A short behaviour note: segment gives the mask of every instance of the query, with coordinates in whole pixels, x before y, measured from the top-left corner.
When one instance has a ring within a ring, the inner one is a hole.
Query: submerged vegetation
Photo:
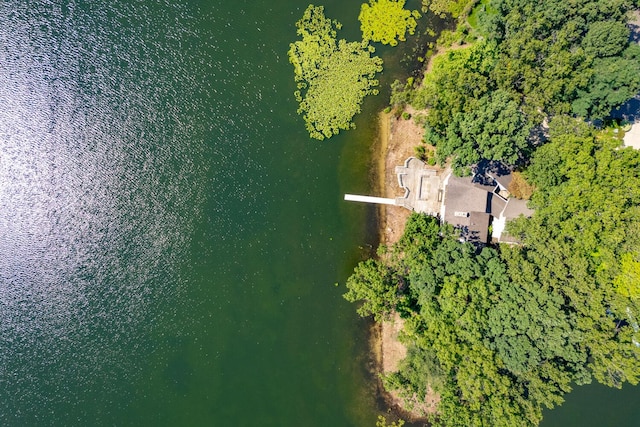
[[[349,42],[337,38],[337,31],[342,27],[339,22],[326,18],[322,6],[309,5],[302,17],[296,24],[297,35],[302,39],[290,44],[288,54],[289,60],[294,68],[294,74],[297,85],[295,96],[299,103],[298,114],[302,115],[311,138],[322,140],[337,134],[342,130],[354,128],[353,118],[360,110],[363,99],[370,94],[377,94],[378,82],[375,78],[376,74],[382,71],[383,60],[374,55],[375,49],[368,43],[371,41],[394,45],[404,40],[406,32],[413,34],[416,26],[416,19],[420,17],[418,11],[408,11],[403,8],[404,0],[370,0],[370,4],[363,4],[359,18],[364,38],[360,41]]]
[[[338,40],[336,30],[340,28],[340,24],[325,17],[323,8],[311,5],[306,10],[301,20],[296,23],[297,31],[302,40],[292,43],[288,53],[290,62],[294,65],[295,79],[298,83],[298,90],[294,93],[299,104],[298,113],[303,115],[309,135],[313,138],[322,140],[354,126],[351,120],[360,110],[361,102],[366,95],[377,92],[375,88],[378,84],[374,74],[382,70],[382,60],[376,56],[372,56],[373,49],[365,42],[348,42],[344,40]]]
[[[363,34],[363,39],[390,45],[393,46],[397,45],[398,41],[405,41],[405,33],[414,34],[417,24],[416,19],[420,18],[418,11],[411,11],[404,9],[405,0],[369,0],[369,4],[363,4],[358,18],[361,23],[361,30]]]

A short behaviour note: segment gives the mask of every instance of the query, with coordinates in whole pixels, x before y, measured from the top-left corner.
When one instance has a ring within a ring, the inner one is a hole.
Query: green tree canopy
[[[382,60],[376,56],[372,56],[373,48],[365,42],[348,42],[336,39],[336,30],[340,28],[340,24],[325,17],[323,8],[310,5],[305,11],[302,18],[296,23],[297,33],[302,39],[291,44],[288,53],[289,59],[293,66],[298,89],[294,94],[299,104],[298,113],[303,115],[307,130],[312,138],[321,140],[337,134],[342,130],[353,128],[352,118],[359,112],[362,101],[366,95],[378,93],[375,87],[379,84],[374,75],[382,70]]]
[[[577,96],[572,105],[572,111],[579,116],[591,118],[604,118],[608,116],[612,109],[619,106],[637,94],[640,90],[640,45],[634,44],[624,49],[620,56],[609,56],[595,59],[588,85],[577,91]]]
[[[509,93],[501,90],[497,90],[484,96],[471,104],[467,112],[457,112],[448,124],[444,135],[438,146],[440,156],[455,156],[455,165],[460,167],[476,163],[481,159],[498,160],[514,165],[528,149],[528,138],[531,128],[520,108],[519,102],[515,101]]]
[[[501,88],[519,93],[527,106],[526,111],[533,115],[538,112],[551,115],[569,113],[576,98],[583,98],[579,108],[573,107],[573,112],[589,112],[588,98],[580,94],[592,91],[595,76],[599,76],[606,69],[598,59],[611,58],[605,65],[610,67],[618,61],[627,62],[620,56],[628,46],[627,12],[634,6],[626,0],[586,0],[575,3],[558,0],[494,0],[492,4],[498,12],[492,19],[493,32],[489,37],[499,41],[501,53],[494,75],[495,80]],[[629,80],[631,76],[616,70],[615,84],[606,85],[608,90],[617,91],[619,86],[634,85]],[[603,102],[595,110],[599,112],[618,105]],[[606,98],[601,92],[596,98],[601,101]],[[597,87],[596,92],[603,90]]]
[[[609,386],[620,387],[626,382],[637,384],[640,379],[640,336],[636,317],[640,312],[640,239],[636,236],[640,226],[640,151],[620,148],[618,140],[596,131],[583,121],[560,115],[550,122],[550,141],[536,150],[524,175],[536,186],[529,205],[535,208],[534,216],[507,223],[508,232],[521,240],[523,245],[479,248],[458,241],[456,232],[435,218],[413,214],[400,241],[381,256],[380,261],[363,263],[349,280],[349,289],[367,289],[367,293],[355,294],[350,291],[350,300],[381,301],[381,311],[397,310],[405,319],[404,339],[409,351],[398,372],[385,378],[385,386],[401,390],[401,395],[423,398],[430,386],[442,396],[434,425],[451,426],[487,425],[496,426],[537,426],[544,410],[559,405],[573,384],[585,384],[595,380]],[[377,298],[371,277],[387,278]],[[367,266],[374,266],[374,276],[360,274]]]
[[[640,229],[640,152],[630,149],[619,149],[619,141],[595,134],[585,123],[567,118],[559,118],[551,122],[551,141],[536,151],[527,173],[538,188],[531,200],[536,212],[532,219],[518,219],[510,225],[510,231],[523,239],[524,246],[520,252],[521,259],[516,265],[525,266],[530,265],[535,273],[522,276],[532,283],[545,284],[566,301],[562,309],[576,319],[573,332],[590,352],[587,367],[594,378],[607,385],[619,387],[626,381],[636,384],[640,378],[640,350],[631,342],[633,330],[628,324],[622,326],[621,321],[626,321],[628,307],[638,313],[638,301],[634,298],[637,287],[629,286],[628,279],[634,277],[636,269],[634,254],[640,253],[640,243],[634,230]]]
[[[627,253],[622,255],[620,269],[620,273],[615,277],[614,282],[617,292],[624,296],[636,300],[640,298],[640,257],[636,254]]]
[[[502,426],[518,426],[535,425],[540,419],[543,406],[550,407],[561,402],[562,393],[568,390],[572,377],[565,366],[565,359],[580,367],[586,356],[565,342],[572,326],[561,309],[563,299],[527,282],[510,281],[508,266],[495,249],[485,248],[478,252],[471,244],[458,242],[456,233],[448,226],[441,226],[436,218],[414,214],[408,222],[403,237],[382,259],[387,266],[386,274],[407,285],[393,290],[408,300],[395,306],[405,319],[405,336],[409,349],[407,357],[400,365],[400,371],[388,377],[385,382],[388,387],[400,388],[403,395],[423,398],[429,386],[442,395],[436,425],[457,426],[481,425]],[[362,263],[350,279],[350,290],[360,280]]]
[[[443,160],[452,155],[456,169],[475,163],[482,159],[498,160],[513,164],[529,149],[528,139],[532,126],[532,121],[522,110],[521,97],[510,91],[498,89],[492,75],[499,53],[497,44],[492,42],[479,42],[472,46],[450,52],[435,59],[431,72],[426,75],[421,87],[414,93],[412,104],[418,108],[427,108],[425,141],[436,146],[438,157]]]
[[[514,163],[529,149],[526,141],[533,126],[540,125],[545,117],[573,113],[586,118],[606,118],[610,111],[640,92],[640,46],[629,41],[628,12],[634,6],[626,0],[582,0],[576,3],[559,0],[491,0],[490,5],[483,5],[484,9],[491,8],[491,13],[477,13],[485,37],[470,46],[461,47],[433,59],[432,67],[410,97],[410,103],[418,109],[427,108],[425,141],[436,146],[437,156],[443,162],[447,156],[453,156],[457,171],[484,158]],[[455,1],[434,0],[426,3],[437,10],[451,6]],[[406,89],[400,95],[406,96]]]
[[[406,41],[405,33],[414,34],[417,24],[416,19],[420,18],[418,11],[411,11],[404,9],[405,0],[369,0],[369,4],[363,3],[358,18],[361,23],[361,29],[364,40],[369,40],[393,46],[397,45],[399,41]]]
[[[586,53],[595,56],[606,57],[616,55],[623,51],[628,45],[628,41],[630,33],[628,26],[624,22],[614,21],[596,21],[589,25],[588,30],[582,41],[582,45]]]
[[[344,296],[349,302],[361,301],[362,303],[357,311],[362,317],[372,315],[377,321],[387,317],[397,306],[400,300],[400,294],[398,285],[394,276],[393,271],[384,264],[371,259],[358,265],[353,274],[346,283],[349,290]]]

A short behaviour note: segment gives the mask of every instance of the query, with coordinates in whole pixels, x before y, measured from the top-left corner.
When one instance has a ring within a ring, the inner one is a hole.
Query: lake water
[[[0,6],[0,366],[0,425],[102,425],[373,426],[379,409],[367,370],[367,322],[359,319],[333,283],[343,283],[356,262],[368,255],[375,242],[375,210],[341,201],[344,192],[369,192],[370,145],[375,136],[375,113],[385,102],[384,95],[368,98],[356,129],[324,142],[310,141],[295,110],[293,75],[285,53],[295,37],[295,23],[308,3],[292,1],[216,1],[37,2],[7,1]],[[343,37],[357,38],[359,2],[323,1],[328,15],[344,23]],[[382,77],[384,84],[403,73],[402,50],[382,51],[390,66]],[[599,399],[618,399],[616,393],[594,394]]]

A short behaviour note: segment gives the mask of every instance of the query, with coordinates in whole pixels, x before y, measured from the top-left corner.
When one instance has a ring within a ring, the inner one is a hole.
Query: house
[[[441,221],[451,224],[461,231],[461,239],[478,244],[486,244],[491,241],[509,243],[517,243],[517,239],[507,234],[504,230],[507,222],[522,215],[528,217],[534,212],[526,206],[527,201],[511,197],[508,189],[513,177],[510,169],[498,162],[483,162],[477,165],[473,177],[456,177],[451,174],[445,175],[416,158],[410,156],[403,166],[397,166],[395,170],[399,186],[404,189],[404,196],[395,199],[394,205],[440,217]]]
[[[478,165],[472,177],[459,177],[428,166],[416,157],[409,157],[402,166],[397,166],[395,170],[399,185],[404,191],[403,196],[393,199],[345,194],[345,200],[400,206],[410,210],[439,217],[441,221],[451,224],[461,232],[461,239],[480,245],[493,242],[517,243],[517,239],[509,235],[504,231],[507,222],[522,215],[531,216],[534,212],[526,206],[526,201],[511,197],[508,189],[512,178],[511,171],[502,164],[494,162],[484,162]]]
[[[491,221],[493,195],[492,191],[495,187],[490,187],[474,182],[468,177],[457,177],[450,175],[444,179],[444,195],[440,215],[441,220],[452,225],[461,231],[461,238],[470,242],[486,244],[488,240],[488,232]]]
[[[461,239],[478,244],[485,244],[491,241],[515,244],[518,240],[504,232],[507,222],[522,215],[527,217],[532,215],[533,211],[526,206],[527,201],[511,197],[508,189],[512,178],[511,172],[502,165],[490,161],[477,167],[475,173],[472,177],[456,177],[452,175],[447,176],[443,182],[444,195],[440,214],[441,220],[452,225],[461,231]],[[491,237],[488,233],[491,228]]]

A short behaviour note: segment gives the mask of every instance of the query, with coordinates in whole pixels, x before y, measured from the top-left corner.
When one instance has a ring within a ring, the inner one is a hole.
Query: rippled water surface
[[[371,210],[343,205],[338,169],[351,155],[340,153],[346,145],[354,154],[367,137],[366,122],[359,139],[340,138],[326,145],[309,142],[292,100],[293,85],[286,52],[303,5],[293,1],[185,2],[145,1],[111,2],[35,2],[7,1],[0,6],[0,425],[358,425],[373,420],[374,397],[366,382],[364,328],[332,283],[342,280],[366,247],[364,225]],[[350,188],[366,188],[366,159],[356,159]],[[334,4],[334,13],[355,20],[358,7]]]
[[[151,1],[31,2],[11,0],[0,3],[0,426],[77,425],[373,426],[377,406],[367,371],[366,323],[358,319],[333,283],[343,282],[356,261],[370,252],[373,221],[373,209],[342,202],[343,192],[369,192],[367,172],[375,122],[372,112],[386,100],[370,98],[358,120],[358,129],[323,143],[309,141],[292,96],[294,86],[286,52],[306,3],[295,1]],[[357,38],[359,2],[324,1],[328,15],[343,21],[346,37]],[[402,55],[395,49],[384,82]]]

